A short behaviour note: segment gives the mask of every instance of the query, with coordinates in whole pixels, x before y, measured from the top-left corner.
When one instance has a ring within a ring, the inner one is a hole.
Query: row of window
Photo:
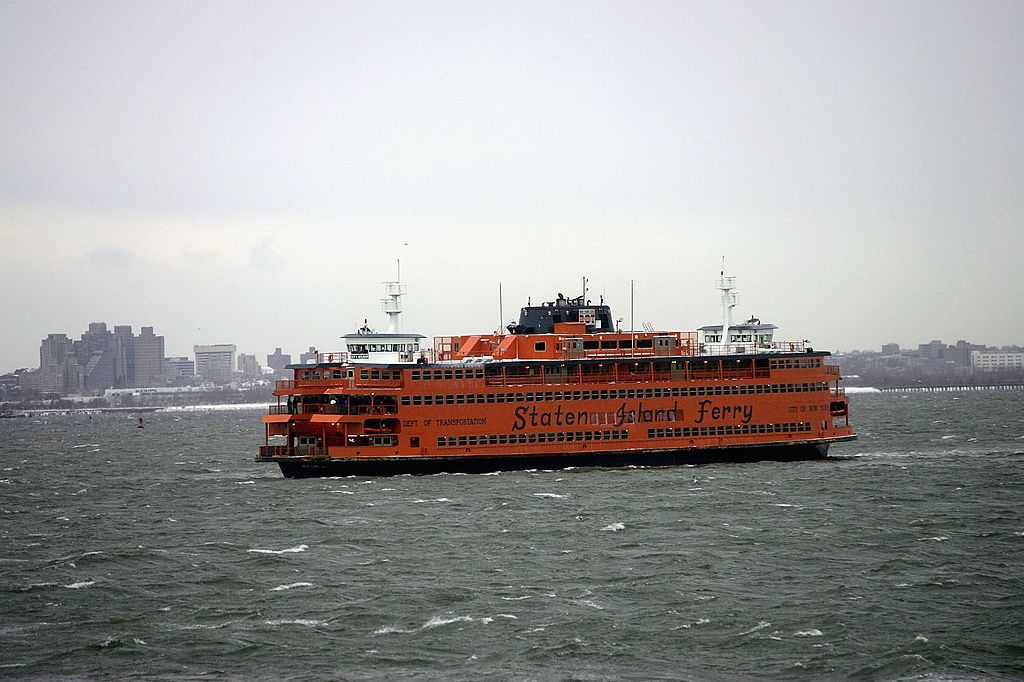
[[[308,370],[302,370],[299,377],[303,380],[338,380],[347,378],[350,379],[354,378],[354,369],[350,368],[346,370],[338,369]],[[402,370],[398,369],[360,369],[360,379],[391,380],[397,381],[401,379]]]
[[[621,400],[651,398],[721,396],[726,395],[754,395],[799,392],[828,391],[828,382],[809,382],[811,383],[698,386],[633,389],[613,389],[558,391],[531,391],[515,393],[459,394],[401,396],[401,405],[451,405],[497,403],[560,401],[579,400]]]
[[[758,424],[746,424],[738,425],[662,428],[654,428],[648,429],[648,438],[685,438],[711,436],[758,434],[800,432],[811,432],[811,422],[799,422],[797,423]]]
[[[451,369],[437,369],[411,370],[410,377],[412,381],[429,380],[455,380],[484,378],[484,368],[453,368]],[[354,378],[354,370],[325,369],[321,370],[303,370],[299,377],[304,380],[322,380]],[[820,358],[787,358],[770,360],[771,369],[815,368],[820,366]],[[359,369],[359,378],[365,380],[401,380],[402,369],[367,369]],[[547,373],[564,377],[564,368],[553,368]],[[637,377],[646,376],[646,373],[635,373]],[[670,371],[667,369],[658,371]]]
[[[437,438],[437,444],[442,447],[463,446],[524,444],[623,440],[628,438],[628,430],[605,430],[601,431],[549,432],[544,433],[481,435],[441,436]]]
[[[411,380],[415,381],[424,380],[441,380],[483,378],[484,374],[483,368],[462,368],[458,369],[440,369],[428,370],[430,369],[418,370],[415,369],[411,371]]]
[[[414,352],[419,350],[419,343],[400,343],[398,344],[348,344],[348,350],[352,353],[385,352]]]
[[[821,358],[779,358],[770,360],[770,369],[812,368],[818,368],[821,364]]]

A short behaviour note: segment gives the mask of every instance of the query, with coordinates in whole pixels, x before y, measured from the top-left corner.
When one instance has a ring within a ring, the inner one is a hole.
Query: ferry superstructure
[[[315,362],[288,366],[294,377],[276,383],[277,402],[262,419],[266,432],[256,461],[278,464],[286,477],[547,469],[575,466],[655,466],[718,461],[794,460],[826,457],[830,444],[855,439],[839,368],[827,362],[829,352],[812,350],[805,342],[774,341],[774,327],[754,320],[733,326],[734,278],[724,276],[717,282],[723,298],[723,324],[694,332],[618,330],[604,300],[595,305],[584,295],[523,307],[518,322],[500,333],[436,337],[432,349],[422,348],[422,335],[400,333],[402,284],[388,281],[383,307],[391,320],[387,333],[375,333],[367,326],[343,337],[345,349],[318,354]]]

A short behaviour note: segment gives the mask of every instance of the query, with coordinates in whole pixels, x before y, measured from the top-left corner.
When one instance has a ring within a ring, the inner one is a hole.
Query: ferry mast
[[[734,291],[735,287],[735,276],[726,277],[724,274],[724,265],[720,278],[717,282],[717,288],[721,291],[722,297],[721,301],[722,307],[722,319],[723,323],[721,341],[723,345],[723,352],[727,353],[730,352],[730,329],[732,326],[732,312],[737,303],[737,293]]]

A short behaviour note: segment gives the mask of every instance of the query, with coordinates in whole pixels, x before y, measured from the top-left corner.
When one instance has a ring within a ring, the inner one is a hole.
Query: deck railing
[[[768,344],[747,342],[743,343],[705,343],[700,345],[700,355],[742,355],[769,352],[778,352],[801,353],[806,351],[806,343],[802,341],[774,341]]]

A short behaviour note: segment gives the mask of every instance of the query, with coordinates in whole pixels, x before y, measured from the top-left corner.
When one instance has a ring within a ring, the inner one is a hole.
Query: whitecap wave
[[[474,618],[470,616],[455,616],[451,617],[435,616],[428,620],[425,624],[420,627],[421,630],[424,630],[459,622],[470,622],[474,621]]]
[[[61,586],[70,589],[80,589],[84,588],[89,587],[95,584],[95,581],[83,581]]]
[[[600,529],[602,531],[611,531],[613,532],[617,531],[621,531],[625,529],[625,524],[620,522],[616,522],[608,525]]]
[[[758,631],[771,626],[771,623],[766,621],[760,621],[759,623],[748,630],[743,632],[739,633],[741,636],[751,634]]]
[[[685,623],[681,625],[674,627],[673,630],[686,629],[708,623],[711,621],[706,618],[699,618],[695,621],[690,623]]]
[[[250,553],[270,554],[277,555],[291,553],[297,553],[304,552],[308,549],[308,545],[302,544],[295,547],[280,550],[264,549],[256,548],[247,550]]]
[[[308,619],[273,619],[262,621],[266,625],[276,626],[283,625],[300,625],[309,627],[313,627],[326,624],[327,621]]]
[[[309,582],[295,582],[297,583],[284,584],[274,587],[269,591],[283,591],[300,587],[311,587],[314,585]]]
[[[567,497],[567,495],[552,493],[543,492],[541,493],[534,493],[533,495],[537,497],[548,498],[554,498],[563,499]]]
[[[397,633],[402,634],[408,634],[460,622],[475,622],[477,619],[467,615],[461,616],[434,616],[417,628],[411,629],[407,629],[392,625],[383,626],[374,631],[374,635],[381,635]],[[479,621],[485,623],[492,622],[493,618],[483,618]]]
[[[798,631],[794,633],[794,636],[803,637],[816,637],[823,636],[823,634],[820,630],[812,628],[812,629]]]

